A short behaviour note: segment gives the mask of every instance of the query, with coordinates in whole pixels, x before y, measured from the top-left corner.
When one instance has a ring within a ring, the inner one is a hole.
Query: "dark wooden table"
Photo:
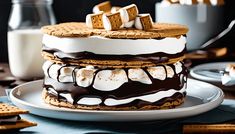
[[[10,72],[9,65],[5,63],[0,63],[0,68],[1,66],[4,70],[4,72],[0,72],[0,81],[1,79],[2,78],[3,78],[7,76],[12,76],[12,74]],[[225,94],[225,98],[228,99],[235,99],[235,86],[233,87],[228,91],[229,90],[223,90]],[[5,90],[5,89],[9,87],[7,86],[1,86],[0,84],[0,96],[2,96],[6,95]],[[27,82],[27,81],[20,80],[16,78],[16,82],[13,83],[16,85],[17,85]],[[218,83],[211,83],[221,88],[222,89],[226,88],[225,87]]]

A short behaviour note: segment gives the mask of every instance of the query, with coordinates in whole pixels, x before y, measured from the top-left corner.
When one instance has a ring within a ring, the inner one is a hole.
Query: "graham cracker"
[[[0,103],[0,117],[7,116],[15,116],[21,114],[25,114],[30,113],[28,111],[20,109],[20,108],[13,106],[3,103]]]
[[[103,13],[100,13],[96,14],[91,14],[92,27],[95,28],[101,29],[99,28],[104,28],[102,19]]]
[[[20,129],[28,127],[37,126],[37,123],[27,121],[27,120],[22,119],[18,121],[14,124],[0,124],[0,132],[3,131],[15,129]]]
[[[151,110],[168,109],[175,108],[177,106],[181,105],[184,101],[184,97],[180,97],[174,100],[175,101],[170,101],[166,102],[162,105],[158,106],[154,105],[149,105],[139,108],[134,106],[128,107],[124,107],[106,106],[88,106],[76,104],[74,105],[68,102],[59,100],[58,99],[56,96],[53,96],[48,94],[46,89],[43,89],[42,93],[42,97],[44,101],[48,104],[59,107],[62,107],[74,109],[92,110],[119,110],[117,111],[124,110]]]
[[[42,33],[50,35],[60,37],[76,37],[80,38],[92,36],[100,36],[108,38],[117,39],[154,39],[168,37],[175,37],[180,35],[184,35],[188,32],[188,28],[185,26],[177,24],[158,23],[154,23],[152,29],[147,30],[147,31],[129,28],[127,29],[122,28],[115,31],[108,31],[104,29],[92,29],[87,27],[85,23],[81,22],[72,22],[68,23],[64,23],[42,27]]]
[[[121,17],[119,12],[115,12],[117,13],[105,14],[109,21],[111,26],[111,30],[117,30],[121,28],[119,27],[121,27],[123,23],[122,22]]]
[[[126,7],[123,8],[125,8],[127,12],[129,17],[129,21],[131,21],[135,19],[138,14],[138,10],[136,5],[132,4]]]
[[[185,57],[183,56],[169,59],[167,62],[158,63],[154,63],[150,61],[141,61],[143,60],[135,61],[130,61],[112,60],[102,60],[84,59],[78,60],[72,59],[68,59],[63,61],[60,59],[51,54],[46,52],[42,52],[42,57],[43,55],[44,59],[60,64],[65,64],[69,63],[70,65],[83,66],[93,65],[92,66],[103,68],[101,67],[118,68],[137,68],[142,67],[140,68],[149,67],[153,67],[157,65],[161,65],[170,64],[177,63],[175,62],[182,61]]]
[[[143,30],[147,30],[152,29],[153,26],[152,22],[153,24],[151,16],[148,14],[149,15],[140,16],[140,20],[143,27]]]
[[[110,1],[107,1],[103,2],[95,6],[101,11],[106,12],[110,12],[111,10],[111,5]]]

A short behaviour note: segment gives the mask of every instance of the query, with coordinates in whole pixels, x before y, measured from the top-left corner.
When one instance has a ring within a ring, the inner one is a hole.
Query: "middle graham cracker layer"
[[[162,62],[158,63],[157,64],[150,61],[130,61],[112,60],[102,60],[84,59],[78,60],[74,59],[70,59],[62,60],[56,57],[52,54],[46,52],[42,52],[44,59],[60,64],[68,64],[68,63],[72,65],[84,66],[93,65],[91,66],[102,67],[119,68],[131,68],[148,67],[165,64],[172,64],[179,61],[182,61],[185,57],[183,56],[175,58],[172,58],[167,61]]]

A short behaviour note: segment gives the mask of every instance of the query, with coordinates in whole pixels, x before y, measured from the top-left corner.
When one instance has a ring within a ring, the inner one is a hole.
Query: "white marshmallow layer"
[[[106,38],[98,36],[93,36],[86,38],[62,38],[45,34],[44,34],[42,43],[47,47],[57,49],[63,52],[68,53],[82,52],[86,51],[91,52],[97,54],[121,55],[128,54],[132,55],[145,54],[149,54],[153,53],[162,52],[168,54],[174,54],[182,52],[185,49],[186,45],[186,37],[182,36],[180,38],[168,37],[167,37],[163,39],[135,39],[137,40],[129,39],[114,39]]]
[[[122,85],[127,82],[128,82],[128,79],[126,73],[123,69],[116,69],[114,70],[105,70],[99,71],[96,75],[93,86],[96,89],[102,91],[111,91],[117,89]]]
[[[88,67],[78,69],[77,67],[75,70],[75,66],[67,66],[63,67],[63,65],[55,64],[49,61],[46,61],[43,66],[44,73],[48,78],[48,74],[50,74],[50,77],[57,80],[58,77],[60,82],[73,82],[74,79],[72,77],[73,69],[76,76],[76,83],[80,86],[85,87],[92,86],[97,90],[104,91],[111,91],[117,89],[129,80],[136,81],[145,84],[152,84],[152,81],[143,69],[128,69],[127,74],[123,69],[103,70],[99,71],[94,78],[94,73],[98,70],[91,66],[86,66]],[[118,99],[108,98],[104,100],[105,105],[110,106],[114,106],[119,105],[126,104],[138,99],[149,102],[154,102],[166,97],[169,97],[176,93],[181,93],[185,92],[186,88],[184,87],[180,90],[171,89],[166,91],[162,91],[152,94],[134,97],[129,97],[131,98],[116,100]],[[165,66],[162,65],[154,67],[150,67],[146,69],[148,72],[154,79],[165,80],[167,77],[170,78],[174,76],[174,72],[171,66]],[[100,98],[92,97],[82,97],[76,104],[89,105],[98,105],[102,103],[102,101]],[[178,74],[183,70],[182,63],[178,62],[174,64],[175,72]],[[69,93],[61,93],[60,95],[66,98],[68,102],[73,103],[74,101]],[[49,90],[53,93],[56,94],[53,88]],[[95,79],[93,85],[92,84],[93,79]]]
[[[123,69],[112,69],[114,70],[106,69],[97,72],[96,77],[94,72],[98,70],[93,67],[94,66],[89,66],[82,68],[78,69],[77,67],[75,70],[75,66],[65,66],[58,64],[54,64],[49,61],[46,61],[43,66],[43,69],[45,76],[50,77],[60,82],[73,82],[75,81],[78,86],[85,87],[92,86],[96,89],[102,91],[111,91],[117,89],[129,80],[136,81],[145,84],[152,84],[151,80],[144,70],[139,68],[133,69],[128,69],[126,73]],[[165,80],[167,78],[171,78],[176,74],[174,73],[179,74],[182,70],[182,63],[178,62],[174,64],[175,68],[175,73],[173,69],[173,68],[167,65],[166,66],[162,66],[162,65],[154,67],[150,67],[146,69],[151,76],[155,79],[161,80]],[[95,84],[91,85],[93,80],[94,78],[94,83]],[[73,78],[73,74],[71,73],[74,73],[75,77],[75,79]]]

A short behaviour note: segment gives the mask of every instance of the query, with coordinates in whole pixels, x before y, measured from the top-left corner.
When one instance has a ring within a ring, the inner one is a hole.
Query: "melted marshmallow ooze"
[[[151,82],[149,76],[141,69],[130,69],[126,70],[126,74],[123,69],[108,70],[100,70],[95,77],[94,73],[96,69],[92,66],[88,66],[84,68],[75,68],[75,66],[65,66],[57,64],[48,61],[44,63],[43,68],[46,77],[50,77],[45,80],[45,87],[50,94],[58,95],[64,98],[72,104],[76,103],[86,105],[99,105],[102,103],[107,106],[114,106],[128,104],[136,100],[140,100],[152,103],[156,102],[164,98],[171,97],[175,94],[183,94],[186,90],[186,74],[182,73],[183,69],[183,65],[180,61],[176,63],[171,66],[165,66],[165,70],[162,66],[151,67],[147,69],[147,70],[153,79],[158,79],[158,82],[163,82],[167,80],[171,86],[169,86],[169,89],[148,94],[143,93],[139,93],[135,95],[130,96],[125,94],[117,97],[115,92],[118,89],[121,94],[125,91],[123,88],[129,87],[127,89],[132,90],[129,86],[121,87],[120,86],[128,82],[127,79],[130,81],[135,81],[138,83],[142,83],[142,85],[146,85],[157,84]],[[68,91],[77,90],[83,89],[83,91],[87,90],[91,96],[87,95],[83,96],[76,102],[77,98],[72,96],[78,96],[72,92],[59,92],[64,91],[63,87],[69,87]],[[176,82],[177,86],[176,87],[171,85],[172,80]],[[108,97],[104,97],[108,94],[113,95],[118,98]],[[101,92],[104,96],[102,97],[100,95]],[[94,78],[94,84],[91,83]],[[71,75],[74,71],[75,75]],[[77,86],[73,84],[73,83],[77,83]],[[162,87],[157,87],[155,88],[159,89]],[[101,98],[105,98],[103,102]],[[134,82],[129,84],[135,84]],[[182,84],[184,85],[178,88]],[[172,79],[171,82],[168,80]],[[71,77],[76,77],[75,79]],[[180,79],[180,84],[178,83]]]
[[[57,49],[63,52],[68,53],[85,52],[83,51],[91,52],[95,54],[119,55],[123,55],[128,54],[132,55],[145,54],[149,54],[161,52],[168,54],[176,54],[181,52],[185,49],[186,45],[186,37],[182,36],[179,38],[172,37],[168,37],[161,39],[113,39],[96,36],[92,36],[87,38],[68,38],[64,37],[62,38],[45,34],[44,34],[42,43],[47,47]]]

